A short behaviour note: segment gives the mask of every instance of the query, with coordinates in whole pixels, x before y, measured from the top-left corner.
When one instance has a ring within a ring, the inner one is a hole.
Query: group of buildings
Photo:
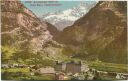
[[[100,71],[93,69],[89,69],[89,67],[85,64],[80,61],[76,62],[75,61],[65,62],[60,62],[56,61],[56,63],[54,67],[47,67],[43,68],[45,67],[38,69],[38,71],[39,73],[49,75],[54,75],[56,80],[68,80],[71,74],[72,77],[75,75],[76,78],[76,75],[80,77],[77,77],[80,78],[82,77],[80,76],[79,75],[79,74],[84,73],[86,74],[87,73],[88,78],[86,79],[91,80],[92,80],[101,76],[110,76],[115,78],[116,79],[120,79],[118,80],[124,79],[128,79],[128,74],[120,73],[112,72],[108,72]],[[84,77],[84,74],[83,75]]]
[[[39,72],[42,74],[50,74],[51,76],[51,74],[56,76],[56,79],[59,80],[64,80],[65,73],[66,74],[74,74],[82,72],[86,69],[88,69],[86,67],[81,61],[77,62],[73,61],[67,62],[60,62],[56,61],[56,63],[53,69],[53,67],[42,68],[38,69],[38,73]]]
[[[77,62],[73,61],[67,62],[60,62],[56,61],[55,70],[57,72],[71,73],[73,74],[82,72],[83,71],[86,69],[85,66],[81,61]]]
[[[30,68],[30,70],[31,74],[29,75],[36,75],[36,73],[38,73],[42,75],[42,74],[44,75],[48,75],[52,76],[50,75],[54,76],[55,80],[69,80],[69,76],[71,78],[75,77],[79,78],[80,81],[82,78],[82,81],[85,77],[85,75],[89,76],[85,78],[88,80],[93,80],[95,78],[102,76],[110,76],[115,78],[119,80],[123,79],[124,80],[128,79],[128,74],[126,73],[109,72],[99,71],[95,69],[89,68],[87,65],[80,61],[74,62],[76,61],[64,62],[60,62],[56,61],[56,63],[54,67],[44,67],[40,68],[39,66],[35,65],[31,65],[27,66],[29,65],[19,64],[11,64],[13,65],[6,64],[2,64],[1,68],[7,69],[8,68]]]

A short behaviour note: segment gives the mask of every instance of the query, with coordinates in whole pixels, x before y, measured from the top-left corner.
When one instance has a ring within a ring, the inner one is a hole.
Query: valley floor
[[[118,64],[110,63],[102,62],[98,62],[90,61],[92,62],[88,62],[89,66],[92,68],[102,71],[113,72],[124,73],[128,73],[128,68],[127,70],[128,65],[126,64]]]
[[[30,69],[32,68],[29,68],[25,67],[27,68],[21,67],[23,68],[3,68],[1,69],[2,75],[2,80],[55,80],[55,76],[53,75],[49,75],[41,74],[33,73],[35,72]],[[128,72],[127,65],[123,64],[120,64],[106,63],[98,61],[89,61],[87,62],[90,69],[91,68],[97,70],[97,71],[105,73],[106,72],[111,74],[106,75],[108,76],[102,74],[96,78],[94,79],[99,80],[117,80],[117,76],[114,75],[114,73],[119,73],[126,74],[127,76],[127,80],[128,78],[128,74],[127,74]],[[78,78],[78,80],[83,76],[87,76],[86,74],[82,73],[81,74],[80,72],[79,77],[74,77],[74,75],[70,76],[68,75],[64,75],[69,78],[66,79],[70,80],[73,80]],[[88,78],[83,78],[86,79]]]

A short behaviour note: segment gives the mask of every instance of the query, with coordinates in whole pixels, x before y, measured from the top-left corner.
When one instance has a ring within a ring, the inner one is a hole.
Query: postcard
[[[110,1],[106,0],[102,1],[98,0],[1,0],[1,80],[61,80],[128,80],[127,49],[127,1]]]

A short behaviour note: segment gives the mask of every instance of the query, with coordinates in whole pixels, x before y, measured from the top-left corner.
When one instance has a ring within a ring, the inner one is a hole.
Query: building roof
[[[57,65],[70,64],[81,64],[81,61],[74,61],[62,62],[58,62],[57,60]]]

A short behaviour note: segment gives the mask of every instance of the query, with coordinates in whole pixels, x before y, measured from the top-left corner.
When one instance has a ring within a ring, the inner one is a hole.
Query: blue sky
[[[80,4],[81,1],[63,1],[53,2],[52,4],[59,4],[59,6],[48,6],[44,5],[44,1],[42,0],[42,2],[37,2],[36,0],[36,3],[34,3],[34,0],[30,0],[33,1],[31,3],[26,1],[21,0],[24,5],[32,11],[39,17],[44,14],[48,12],[55,12],[59,10],[61,11],[66,10],[70,8],[72,8]],[[95,1],[83,1],[90,4],[91,4]],[[41,6],[36,6],[34,5],[36,4],[41,4]],[[50,2],[47,2],[47,4],[51,4]],[[35,4],[33,5],[31,4]]]

